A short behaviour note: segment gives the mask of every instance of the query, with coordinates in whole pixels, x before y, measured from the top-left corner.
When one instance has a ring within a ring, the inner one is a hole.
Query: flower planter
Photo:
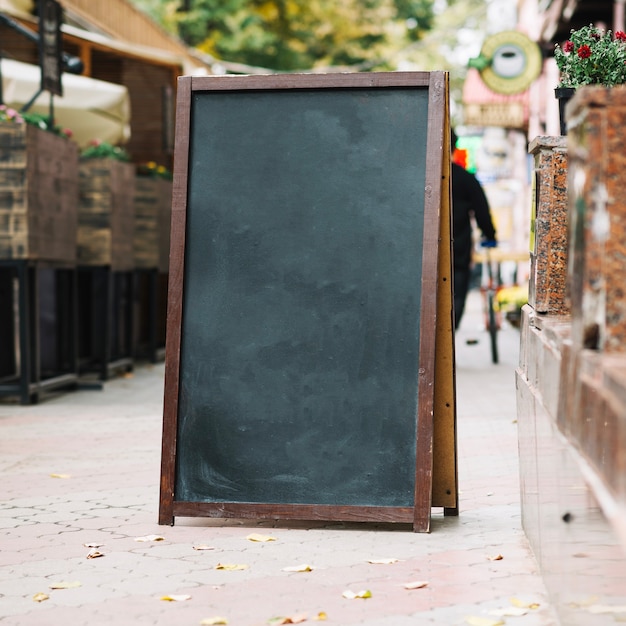
[[[560,132],[562,136],[568,135],[567,134],[566,106],[575,94],[576,89],[571,87],[560,87],[555,89],[555,96],[558,101],[559,110]]]
[[[113,270],[125,271],[132,270],[134,266],[134,204],[135,172],[132,164],[112,159],[84,159],[80,160],[78,235],[78,264],[84,266],[108,266]]]
[[[149,268],[158,268],[160,272],[166,273],[168,269],[169,249],[169,234],[171,207],[172,182],[168,180],[143,176],[137,176],[136,180],[134,204],[135,218],[134,249],[135,267],[144,269]]]
[[[78,205],[78,145],[71,140],[40,129],[30,124],[11,123],[0,123],[0,259],[17,259],[72,263],[76,262],[76,244]]]

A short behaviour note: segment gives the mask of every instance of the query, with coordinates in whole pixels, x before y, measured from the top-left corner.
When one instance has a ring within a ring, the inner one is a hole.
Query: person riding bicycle
[[[493,224],[489,203],[482,187],[476,177],[460,165],[452,161],[451,177],[452,181],[453,239],[454,291],[454,308],[455,328],[459,327],[464,310],[471,277],[472,255],[472,218],[476,223],[482,234],[483,245],[494,248],[497,244],[495,228]],[[453,153],[457,142],[457,137],[453,129],[451,135],[451,145]]]

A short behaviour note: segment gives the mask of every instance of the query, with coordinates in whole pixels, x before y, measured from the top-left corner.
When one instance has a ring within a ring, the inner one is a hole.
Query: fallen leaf
[[[405,589],[410,590],[418,589],[426,587],[429,583],[426,581],[414,581],[412,582],[408,582],[403,585]]]
[[[514,597],[510,598],[511,604],[519,608],[526,608],[535,610],[535,609],[539,608],[540,604],[533,602],[524,602]]]
[[[500,554],[493,556],[487,556],[487,559],[491,561],[496,561],[503,560],[504,557]]]
[[[204,619],[200,623],[201,626],[209,626],[228,625],[228,620],[223,617],[213,617]]]
[[[277,625],[292,624],[296,624],[304,622],[307,620],[307,616],[304,614],[297,615],[285,617],[275,617],[268,620],[268,624],[272,626]]]
[[[159,541],[163,541],[164,539],[165,538],[159,535],[154,534],[135,538],[135,541],[142,542]]]
[[[160,599],[164,601],[177,602],[185,601],[191,599],[192,596],[187,594],[184,594],[180,595],[166,595],[161,597]]]
[[[99,551],[95,548],[94,548],[87,554],[86,558],[88,559],[92,559],[105,556],[103,555],[105,554]]]
[[[502,626],[506,623],[501,620],[495,620],[487,618],[478,617],[472,616],[466,616],[465,621],[471,626]]]
[[[373,597],[371,591],[367,590],[362,590],[356,593],[348,590],[342,593],[342,597],[349,599],[365,599]]]
[[[393,564],[399,562],[399,560],[395,558],[388,558],[386,559],[374,559],[368,560],[369,563],[374,564]]]
[[[71,478],[71,475],[67,474],[53,473],[49,475],[51,476],[49,477],[63,479],[67,479]]]
[[[192,547],[194,548],[192,549],[200,551],[207,550],[214,550],[215,548],[211,546],[205,545],[197,545]]]
[[[73,581],[75,582],[65,582],[53,583],[48,587],[51,589],[67,589],[80,587],[83,584],[77,581]]]
[[[502,609],[497,609],[489,611],[490,614],[503,617],[514,617],[523,616],[528,614],[528,609],[519,607],[510,607]]]
[[[319,612],[317,615],[312,618],[315,621],[326,621],[327,619],[327,614],[324,612]]]
[[[220,570],[226,570],[230,571],[245,570],[249,567],[247,564],[226,564],[218,563],[215,567],[215,569]]]
[[[99,548],[103,546],[104,544],[97,543],[93,542],[94,543],[84,543],[83,546],[89,548]]]
[[[282,568],[282,571],[291,572],[308,572],[313,571],[314,568],[312,566],[305,564],[294,566]]]
[[[596,604],[588,607],[587,609],[589,613],[596,614],[617,614],[626,613],[626,605],[606,605]]]
[[[48,600],[50,596],[45,593],[41,592],[37,593],[33,596],[33,601],[38,602],[42,602]]]
[[[267,542],[276,541],[276,538],[268,535],[256,534],[258,533],[252,533],[247,536],[246,539],[253,542]]]

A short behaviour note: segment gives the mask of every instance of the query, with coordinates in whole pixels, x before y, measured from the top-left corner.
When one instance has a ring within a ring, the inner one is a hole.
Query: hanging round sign
[[[538,45],[521,32],[515,31],[504,31],[488,37],[484,42],[479,57],[470,60],[469,66],[477,68],[483,81],[492,91],[502,94],[513,94],[525,91],[540,74],[542,66],[542,54]]]

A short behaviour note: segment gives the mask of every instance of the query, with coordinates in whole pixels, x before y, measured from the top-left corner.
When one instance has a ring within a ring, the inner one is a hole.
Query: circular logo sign
[[[525,91],[540,74],[542,66],[542,55],[539,46],[522,33],[515,31],[504,31],[486,38],[481,50],[480,57],[484,66],[480,70],[480,74],[483,81],[493,92],[504,94],[513,94]]]

